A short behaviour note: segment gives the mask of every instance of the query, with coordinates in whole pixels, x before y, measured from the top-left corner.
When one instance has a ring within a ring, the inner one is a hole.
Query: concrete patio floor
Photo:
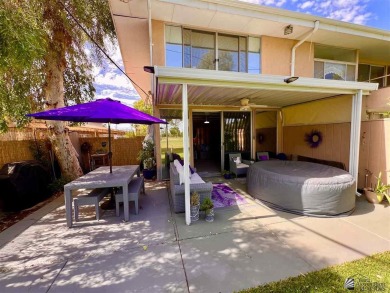
[[[251,287],[364,257],[376,253],[390,250],[390,207],[369,204],[362,198],[358,198],[355,212],[351,216],[342,218],[311,218],[274,211],[247,197],[247,204],[215,210],[215,220],[212,224],[201,220],[189,226],[185,225],[184,214],[171,214],[168,193],[164,182],[147,183],[146,195],[142,195],[140,201],[141,209],[138,215],[133,214],[135,206],[131,205],[130,223],[122,222],[123,212],[120,218],[115,216],[115,211],[105,211],[100,221],[94,220],[94,208],[87,208],[80,211],[80,221],[72,228],[67,228],[62,197],[49,204],[0,234],[0,292],[215,292],[230,292]],[[245,186],[238,180],[229,180],[229,184],[239,193],[245,195]],[[221,179],[213,177],[213,183]]]

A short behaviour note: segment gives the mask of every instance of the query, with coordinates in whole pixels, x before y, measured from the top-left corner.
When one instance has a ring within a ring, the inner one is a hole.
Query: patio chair
[[[229,155],[229,160],[230,172],[234,173],[237,177],[240,175],[246,175],[249,167],[253,162],[254,161],[242,160],[241,155],[241,153],[232,153],[230,154]]]

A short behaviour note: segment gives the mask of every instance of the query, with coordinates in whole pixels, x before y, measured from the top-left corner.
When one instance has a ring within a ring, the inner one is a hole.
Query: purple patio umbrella
[[[107,98],[81,104],[60,108],[50,110],[27,115],[27,116],[45,120],[69,121],[76,122],[91,122],[108,123],[109,139],[109,153],[110,173],[112,173],[111,135],[110,124],[112,123],[117,124],[121,123],[144,124],[149,125],[157,123],[162,123],[166,124],[166,122],[150,115],[127,106],[118,101],[113,100],[109,98]]]

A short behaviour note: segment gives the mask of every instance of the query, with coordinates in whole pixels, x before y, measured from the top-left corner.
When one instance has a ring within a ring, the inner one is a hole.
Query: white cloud
[[[301,11],[305,13],[314,14],[324,17],[358,24],[365,24],[376,16],[366,10],[372,0],[292,0],[288,2],[290,10]],[[278,7],[286,6],[286,0],[241,0],[241,1],[255,4]]]
[[[105,98],[109,97],[113,99],[118,100],[127,105],[132,106],[134,102],[140,98],[137,92],[128,78],[109,60],[105,59],[103,62],[102,66],[95,65],[92,70],[93,75],[95,78],[94,85],[96,90],[95,99]],[[114,43],[115,44],[106,44],[108,48],[107,53],[114,62],[124,71],[124,68],[118,44]]]
[[[307,1],[303,3],[298,5],[298,7],[302,9],[306,9],[309,8],[313,6],[315,2],[313,1]]]
[[[274,6],[280,7],[284,5],[286,2],[286,0],[240,0],[240,1],[249,3],[261,5]]]

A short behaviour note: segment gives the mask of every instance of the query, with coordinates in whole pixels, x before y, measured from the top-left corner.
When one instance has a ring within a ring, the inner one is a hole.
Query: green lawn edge
[[[382,253],[377,254],[353,261],[338,265],[333,266],[317,271],[310,272],[305,274],[274,282],[269,283],[258,287],[246,289],[238,292],[241,293],[257,293],[264,292],[271,293],[281,292],[285,293],[294,292],[332,292],[390,292],[390,250]],[[355,291],[350,291],[344,288],[345,279],[353,276],[355,280]],[[368,286],[371,286],[371,288],[366,287],[365,289],[372,289],[363,291],[362,290],[360,281],[366,278],[369,282],[364,283]],[[384,291],[382,289],[384,286]]]

